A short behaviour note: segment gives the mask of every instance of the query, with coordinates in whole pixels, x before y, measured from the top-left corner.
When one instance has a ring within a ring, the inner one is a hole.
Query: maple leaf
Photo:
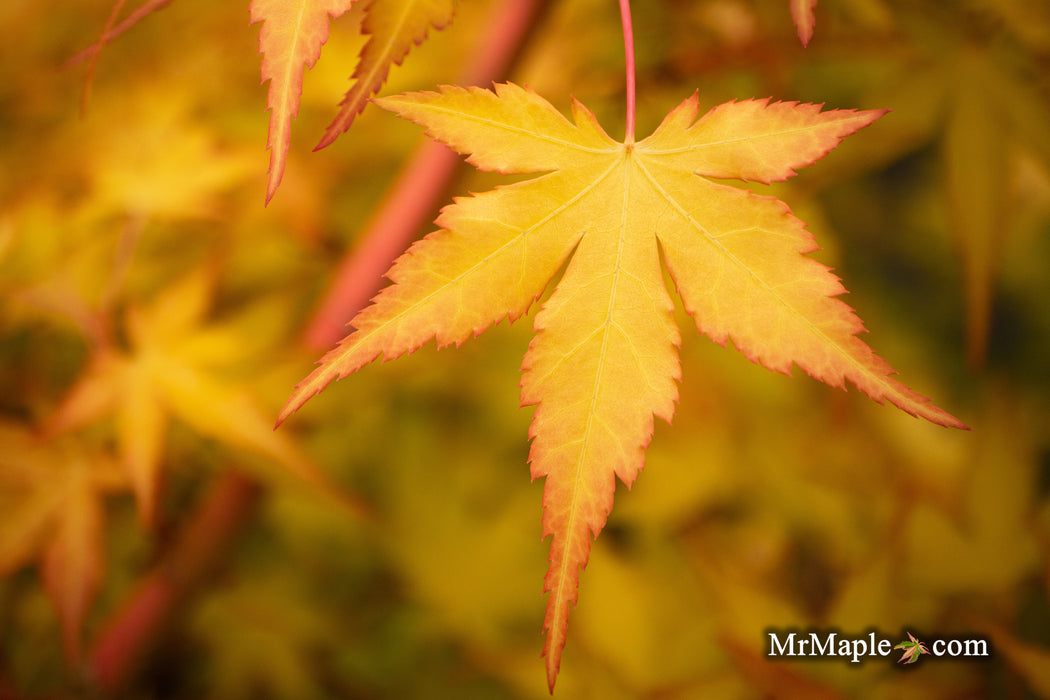
[[[798,36],[803,46],[807,46],[813,35],[815,26],[815,15],[814,10],[819,0],[790,0],[790,9],[794,23],[797,29]]]
[[[308,456],[290,438],[273,434],[253,390],[225,377],[219,369],[239,361],[240,331],[234,324],[204,324],[216,279],[213,271],[204,267],[172,285],[151,304],[129,307],[126,327],[130,352],[100,346],[89,365],[69,390],[45,426],[45,433],[56,436],[113,414],[116,440],[121,462],[131,481],[143,522],[153,523],[168,424],[173,416],[199,433],[235,448],[259,454],[287,467],[287,471],[331,502],[352,513],[359,514],[362,506],[336,489]],[[266,478],[278,476],[264,471]]]
[[[267,100],[270,117],[267,147],[270,151],[270,162],[266,201],[272,198],[283,176],[290,142],[291,122],[297,116],[303,83],[303,71],[316,63],[323,45],[328,40],[330,19],[343,15],[355,0],[252,0],[250,7],[250,23],[262,22],[259,43],[262,56],[261,68],[262,82],[270,81]]]
[[[917,53],[897,66],[882,84],[866,93],[865,100],[903,108],[891,124],[887,124],[877,145],[857,161],[870,164],[899,162],[924,144],[934,144],[940,152],[940,172],[934,180],[943,190],[948,228],[958,247],[961,283],[965,308],[966,359],[974,370],[986,364],[996,290],[1008,241],[1015,233],[1023,206],[1009,185],[1017,154],[1024,153],[1046,171],[1050,166],[1050,132],[1045,127],[1049,104],[1044,95],[1013,73],[1009,62],[987,43],[975,42],[953,21],[957,16],[945,5],[942,14],[933,14],[903,3],[892,13]],[[1016,24],[1014,31],[1046,25],[1037,4],[1014,7],[1017,14],[1007,24]],[[978,3],[990,13],[1001,10],[998,3]]]
[[[385,81],[392,65],[400,65],[413,46],[423,43],[431,28],[441,30],[451,23],[455,9],[455,0],[373,0],[367,7],[361,30],[371,37],[362,49],[357,65],[352,76],[353,84],[340,103],[340,112],[329,126],[315,150],[326,147],[350,127],[354,119],[365,107],[369,98],[376,94]]]
[[[803,255],[817,249],[812,236],[781,201],[715,182],[709,178],[778,182],[825,155],[844,137],[880,118],[882,111],[822,110],[819,105],[748,100],[719,105],[700,118],[696,93],[672,110],[653,134],[640,142],[610,139],[587,108],[573,100],[574,125],[538,94],[513,84],[499,84],[494,91],[453,87],[378,99],[377,104],[426,127],[428,134],[462,153],[480,170],[546,175],[455,201],[436,220],[441,229],[413,245],[389,270],[390,284],[350,324],[357,329],[321,359],[321,366],[298,385],[279,415],[278,424],[329,383],[380,357],[391,360],[435,338],[438,346],[462,343],[505,317],[512,321],[524,314],[563,265],[566,271],[534,320],[536,334],[522,363],[521,404],[536,406],[530,432],[532,477],[544,476],[543,533],[552,537],[550,563],[543,588],[550,593],[544,624],[548,682],[553,689],[580,573],[612,507],[616,475],[630,487],[642,466],[656,416],[670,422],[677,397],[679,333],[672,316],[673,305],[661,273],[661,257],[698,329],[723,346],[729,338],[751,360],[787,375],[793,363],[819,380],[844,389],[847,379],[870,397],[942,425],[964,428],[962,423],[892,378],[893,370],[856,336],[864,327],[853,311],[836,296],[846,291],[826,267]]]
[[[39,558],[39,568],[44,588],[54,605],[63,629],[63,645],[67,657],[75,663],[81,659],[81,631],[91,603],[102,583],[105,566],[104,539],[104,496],[123,489],[127,486],[114,460],[89,446],[71,439],[45,441],[18,426],[0,422],[0,484],[3,488],[4,527],[0,529],[0,576],[5,576],[35,556]]]
[[[903,650],[902,656],[897,663],[903,662],[907,664],[913,664],[923,654],[928,654],[929,652],[923,643],[919,642],[909,631],[908,634],[910,641],[900,643],[893,648]]]

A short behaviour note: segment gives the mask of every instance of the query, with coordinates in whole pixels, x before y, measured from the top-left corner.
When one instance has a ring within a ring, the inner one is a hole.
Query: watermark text
[[[991,656],[991,648],[987,639],[978,637],[960,638],[936,638],[929,642],[923,641],[907,631],[894,639],[873,629],[857,635],[851,635],[835,629],[779,630],[766,630],[766,657],[774,658],[837,659],[856,664],[866,660],[890,657],[896,651],[901,651],[900,663],[912,664],[924,655],[939,658],[978,658]]]

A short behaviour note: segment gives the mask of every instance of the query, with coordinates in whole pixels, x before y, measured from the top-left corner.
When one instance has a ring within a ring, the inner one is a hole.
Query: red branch
[[[104,629],[91,652],[89,664],[92,678],[98,689],[109,695],[123,688],[161,632],[171,623],[180,604],[198,583],[221,562],[237,535],[255,509],[261,490],[257,483],[231,468],[215,481],[203,502],[184,527],[171,551],[160,565],[143,579]]]
[[[104,26],[102,34],[97,43],[98,49],[91,57],[86,74],[81,99],[81,115],[86,114],[90,98],[91,89],[96,68],[98,56],[102,47],[107,40],[106,36],[112,29],[114,23],[124,4],[125,0],[117,0],[108,17]]]
[[[110,26],[113,18],[123,3],[123,0],[119,0],[107,23],[107,27],[98,41],[67,60],[62,67],[66,68],[77,64],[88,58],[93,58],[104,46],[134,26],[143,19],[154,12],[163,8],[172,2],[172,0],[149,0],[129,15],[126,19],[114,26]]]

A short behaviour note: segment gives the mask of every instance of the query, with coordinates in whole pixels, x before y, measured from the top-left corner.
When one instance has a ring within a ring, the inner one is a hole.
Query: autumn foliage
[[[863,327],[849,308],[834,298],[845,290],[826,268],[800,255],[816,248],[801,224],[781,202],[710,182],[707,178],[779,181],[833,149],[840,139],[877,119],[880,112],[820,111],[818,106],[752,100],[721,105],[699,120],[696,95],[675,108],[651,136],[639,142],[616,143],[582,104],[574,103],[574,125],[536,94],[509,83],[494,91],[454,89],[379,100],[378,104],[427,127],[429,134],[465,154],[477,168],[508,173],[552,172],[547,176],[458,201],[437,219],[444,230],[414,245],[388,273],[393,282],[352,323],[356,330],[298,388],[280,415],[285,417],[330,382],[382,356],[391,360],[435,338],[439,346],[460,343],[500,320],[520,318],[563,266],[566,270],[535,320],[536,334],[523,361],[522,404],[537,406],[530,432],[532,477],[545,477],[544,534],[553,537],[545,590],[550,592],[545,623],[549,683],[553,689],[580,573],[612,507],[616,476],[630,487],[639,473],[656,417],[671,421],[677,396],[679,334],[672,320],[673,305],[664,286],[658,248],[687,310],[700,330],[724,346],[728,338],[752,360],[787,374],[794,362],[812,376],[844,389],[847,378],[871,397],[946,426],[965,426],[888,376],[893,371],[855,336]]]
[[[48,697],[90,691],[194,697],[650,697],[994,694],[1021,686],[1048,698],[1047,497],[1041,466],[1050,447],[1045,268],[1050,202],[1049,96],[1038,76],[1050,11],[968,1],[958,14],[932,3],[753,0],[635,3],[607,0],[454,2],[450,0],[254,0],[239,9],[190,0],[70,4],[61,22],[24,3],[0,9],[0,25],[20,54],[2,72],[0,267],[4,399],[0,447],[0,697]],[[765,629],[809,627],[910,634],[908,666],[787,663],[765,657]],[[931,636],[984,636],[997,653],[979,664],[910,653]]]

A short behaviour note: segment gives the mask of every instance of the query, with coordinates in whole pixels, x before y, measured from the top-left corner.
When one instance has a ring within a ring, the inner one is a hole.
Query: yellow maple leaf
[[[269,81],[267,104],[271,112],[268,134],[270,164],[266,198],[267,203],[272,199],[283,176],[291,140],[291,124],[298,114],[303,85],[303,70],[314,67],[329,36],[330,21],[346,13],[356,0],[252,0],[250,7],[251,23],[262,22],[260,33],[261,73],[263,82]],[[362,50],[351,78],[353,83],[340,103],[340,110],[326,130],[315,150],[328,146],[347,130],[386,80],[392,66],[401,64],[414,45],[422,44],[431,29],[443,29],[451,23],[455,8],[454,0],[371,0],[365,9],[362,31],[370,37]]]
[[[3,508],[4,520],[0,533],[0,576],[6,575],[37,556],[44,587],[55,608],[62,626],[65,653],[72,662],[80,662],[82,650],[82,628],[91,604],[102,583],[105,567],[104,526],[104,499],[107,494],[124,490],[126,484],[115,461],[107,454],[72,438],[46,441],[28,432],[23,426],[0,422],[0,504]]]
[[[298,113],[303,84],[303,70],[313,66],[319,58],[322,46],[328,39],[330,18],[337,18],[347,11],[354,0],[253,0],[250,6],[251,23],[262,22],[260,33],[261,73],[263,81],[269,81],[267,104],[271,112],[267,147],[271,150],[266,202],[272,198],[283,176],[291,138],[291,123]]]
[[[238,363],[243,351],[238,329],[231,324],[205,324],[214,286],[214,273],[208,268],[200,268],[166,289],[153,303],[128,309],[127,328],[130,352],[102,345],[86,369],[69,390],[45,426],[49,434],[61,434],[113,414],[120,459],[132,483],[144,523],[153,521],[168,423],[173,416],[201,435],[217,440],[233,448],[258,454],[281,465],[332,503],[359,516],[363,506],[334,487],[319,468],[290,437],[273,433],[252,387],[229,379],[217,368]],[[281,477],[264,469],[264,478]]]
[[[534,91],[503,83],[494,91],[451,87],[376,100],[379,105],[426,127],[428,134],[462,153],[481,170],[546,175],[457,201],[440,213],[439,230],[414,245],[387,273],[393,283],[350,323],[356,328],[296,389],[279,416],[279,422],[331,382],[378,358],[393,359],[435,338],[439,346],[460,343],[506,317],[512,321],[525,313],[564,265],[566,270],[535,320],[535,336],[524,359],[521,401],[536,408],[530,432],[532,477],[545,477],[543,533],[553,537],[545,590],[550,591],[545,622],[548,684],[553,688],[581,570],[612,506],[616,475],[630,487],[642,467],[656,416],[671,421],[677,396],[679,334],[660,266],[662,260],[698,329],[723,346],[729,338],[750,360],[786,374],[794,363],[817,379],[844,389],[847,379],[870,397],[942,425],[963,428],[964,424],[892,378],[893,370],[856,336],[864,327],[850,308],[836,297],[846,290],[827,268],[804,255],[817,249],[812,236],[781,201],[710,181],[729,178],[766,182],[785,180],[830,151],[845,137],[881,117],[881,111],[822,110],[819,105],[748,100],[720,105],[700,118],[696,94],[671,111],[650,138],[619,143],[607,135],[584,105],[573,102],[574,125]]]
[[[314,150],[326,147],[351,126],[355,118],[365,107],[370,97],[376,94],[385,81],[392,66],[401,64],[412,48],[425,40],[431,29],[441,30],[451,24],[455,10],[455,0],[373,0],[367,7],[362,29],[370,38],[363,48],[352,77],[353,83],[340,103],[340,110]]]

